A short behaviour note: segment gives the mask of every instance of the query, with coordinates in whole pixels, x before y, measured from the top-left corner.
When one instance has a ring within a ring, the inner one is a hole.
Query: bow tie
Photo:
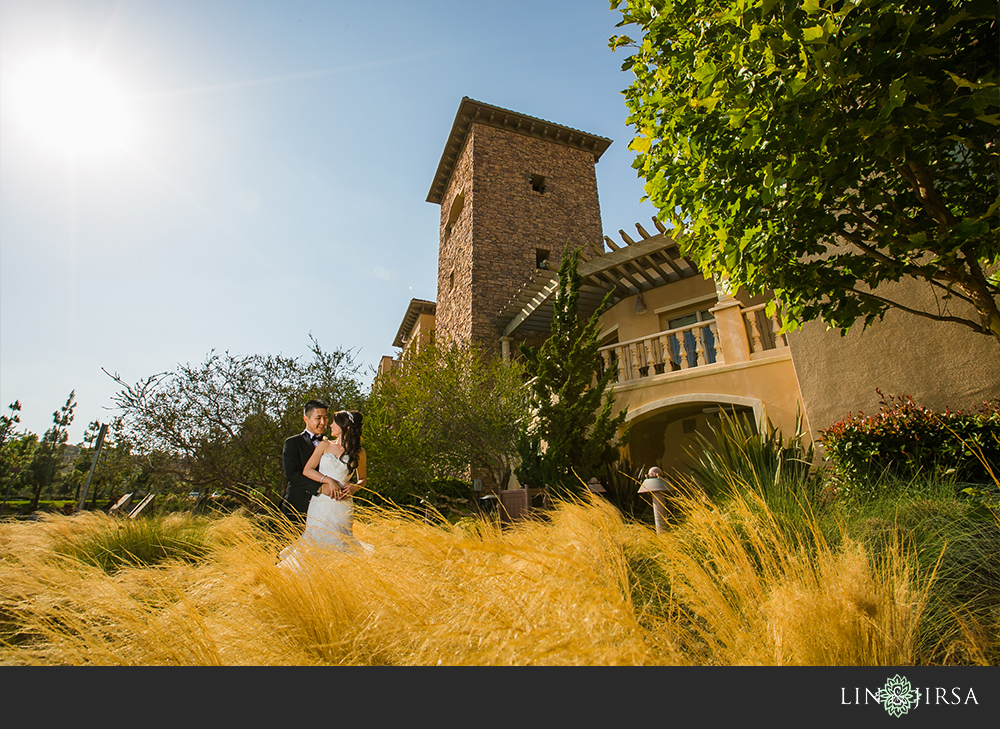
[[[318,442],[322,440],[323,435],[310,435],[311,440],[314,445]]]

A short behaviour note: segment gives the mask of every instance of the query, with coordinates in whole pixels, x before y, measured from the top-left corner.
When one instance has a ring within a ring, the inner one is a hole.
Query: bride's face
[[[331,436],[333,440],[339,440],[342,433],[341,427],[337,424],[335,420],[331,420],[330,426],[331,430]]]

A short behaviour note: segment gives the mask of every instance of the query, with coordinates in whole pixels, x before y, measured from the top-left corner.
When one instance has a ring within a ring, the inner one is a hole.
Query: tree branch
[[[922,279],[935,286],[945,291],[951,296],[957,297],[973,306],[977,306],[975,299],[966,294],[952,289],[950,285],[946,285],[942,280],[962,287],[964,279],[949,272],[943,268],[939,268],[934,276],[907,274],[906,275]],[[853,244],[865,254],[889,266],[898,266],[902,267],[913,266],[920,267],[916,264],[910,264],[888,256],[872,246],[863,242],[856,235],[849,233],[843,233],[842,236]]]
[[[933,175],[924,167],[913,161],[909,161],[902,165],[897,165],[897,169],[903,177],[909,181],[927,213],[938,223],[939,231],[944,232],[953,227],[956,223],[956,219],[934,186]],[[910,175],[906,175],[906,170],[910,171]]]
[[[961,324],[970,328],[977,333],[983,334],[992,335],[992,332],[984,326],[977,324],[972,320],[960,317],[937,315],[921,310],[911,308],[881,296],[868,292],[860,291],[854,288],[849,288],[847,291],[856,295],[861,298],[873,299],[890,307],[899,309],[912,314],[937,321]]]

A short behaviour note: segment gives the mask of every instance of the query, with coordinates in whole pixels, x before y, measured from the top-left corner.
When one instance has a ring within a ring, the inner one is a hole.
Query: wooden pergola
[[[640,239],[636,241],[620,229],[623,245],[604,235],[608,250],[583,249],[578,272],[583,279],[579,294],[578,309],[580,316],[588,317],[596,310],[610,291],[612,305],[623,299],[700,273],[692,261],[681,254],[676,243],[657,219],[652,220],[658,232],[651,236],[638,222],[636,226]],[[553,298],[558,288],[558,272],[539,268],[534,277],[526,282],[499,314],[504,336],[549,332],[553,315]]]

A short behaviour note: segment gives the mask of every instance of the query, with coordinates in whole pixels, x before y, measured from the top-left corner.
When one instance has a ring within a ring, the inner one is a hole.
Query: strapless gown
[[[353,498],[339,500],[320,494],[311,498],[307,512],[306,529],[299,539],[280,553],[279,566],[302,567],[300,558],[304,551],[319,549],[342,551],[361,549],[369,552],[373,551],[373,547],[356,539],[353,533]],[[318,470],[321,474],[329,476],[344,484],[349,480],[350,474],[347,465],[332,453],[325,453],[321,458]]]

